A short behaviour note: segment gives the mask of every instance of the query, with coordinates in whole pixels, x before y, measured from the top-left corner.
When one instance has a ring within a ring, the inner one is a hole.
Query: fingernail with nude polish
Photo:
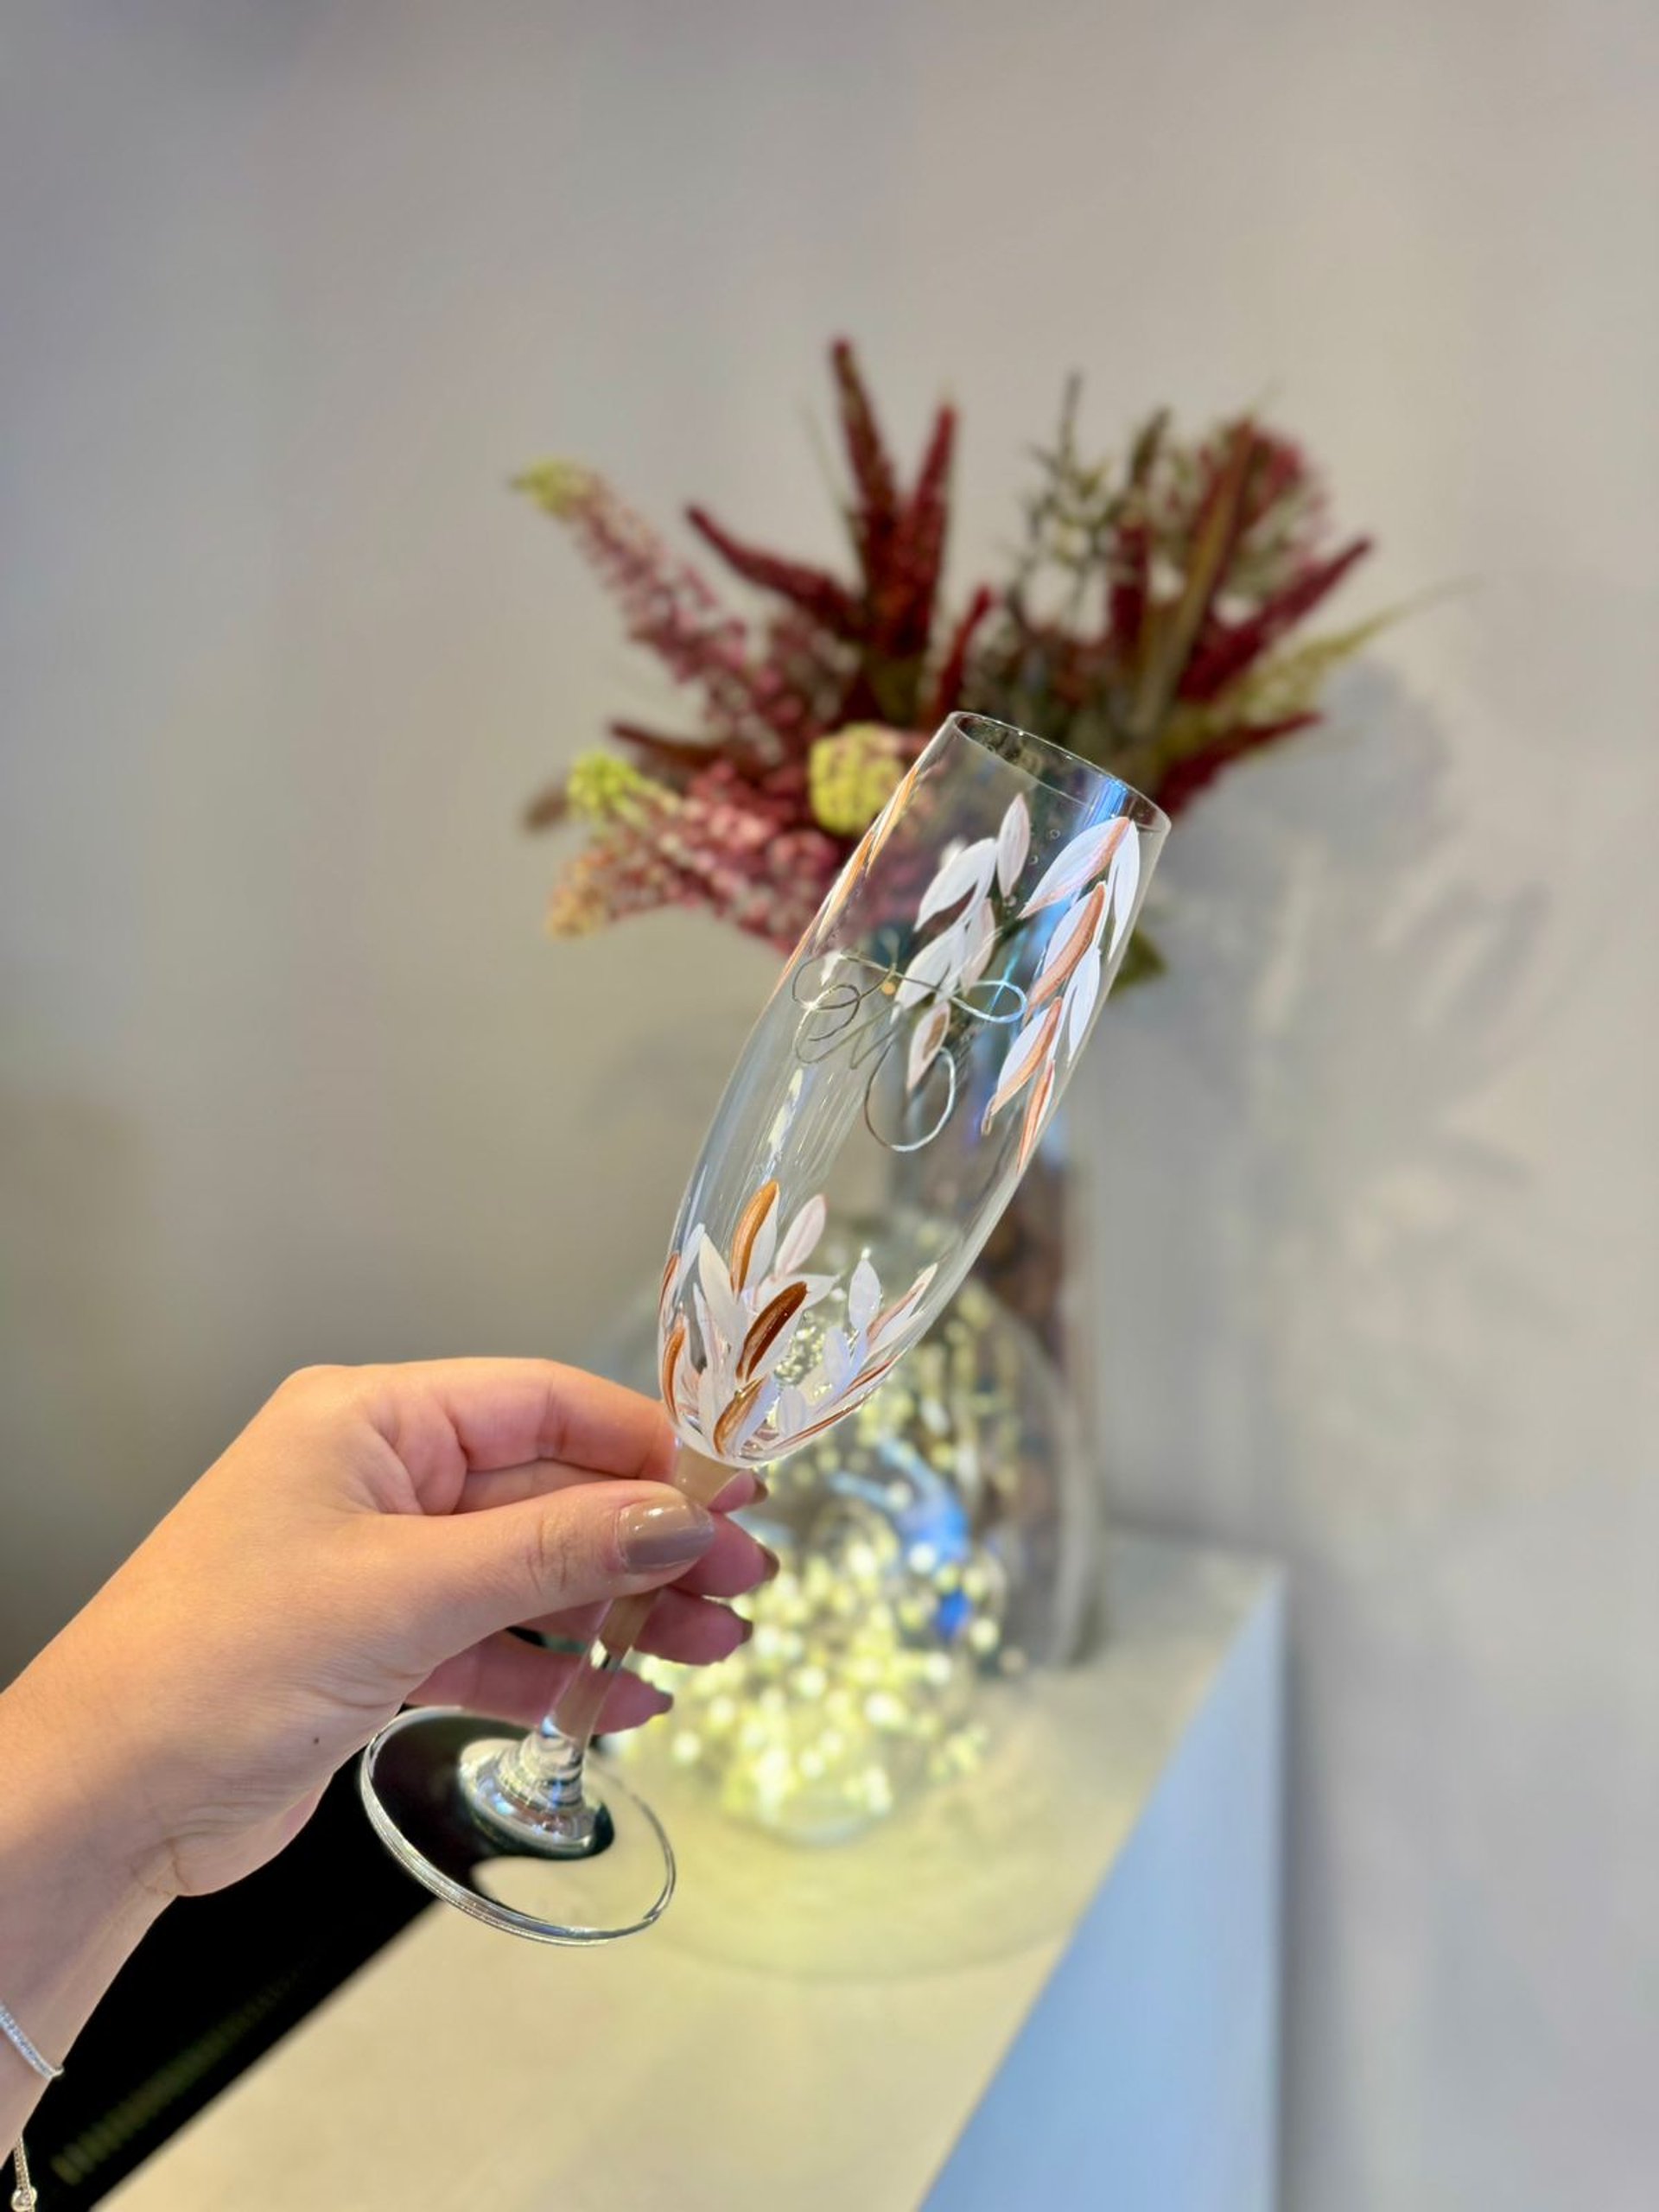
[[[673,1566],[688,1566],[703,1554],[714,1540],[716,1527],[708,1510],[677,1495],[659,1502],[641,1502],[625,1506],[618,1518],[618,1544],[623,1563],[629,1572],[646,1573]]]

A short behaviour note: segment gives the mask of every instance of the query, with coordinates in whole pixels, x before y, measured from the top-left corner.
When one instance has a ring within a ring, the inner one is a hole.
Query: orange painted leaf
[[[716,1453],[724,1455],[731,1450],[747,1416],[765,1387],[764,1378],[755,1377],[736,1391],[715,1421],[712,1440]]]
[[[1027,1104],[1020,1140],[1017,1167],[1022,1173],[1040,1137],[1046,1111],[1054,1087],[1054,1067],[1051,1059],[1046,1064]]]
[[[784,1332],[805,1304],[808,1287],[798,1280],[784,1289],[761,1311],[747,1335],[738,1357],[736,1371],[739,1381],[746,1383],[753,1376],[769,1372],[768,1354],[773,1354]]]
[[[1058,1001],[1052,1001],[1021,1033],[1008,1052],[997,1088],[986,1110],[985,1123],[987,1127],[995,1115],[1027,1085],[1048,1055],[1059,1026],[1061,1009]]]
[[[740,1216],[733,1239],[730,1278],[734,1289],[742,1290],[748,1281],[757,1247],[770,1224],[773,1233],[766,1244],[775,1242],[777,1206],[779,1186],[776,1180],[769,1180],[760,1187],[748,1200]],[[763,1276],[772,1254],[768,1248],[753,1272]]]
[[[1109,896],[1107,886],[1101,882],[1066,916],[1051,942],[1029,999],[1033,1009],[1065,986],[1078,964],[1097,940],[1106,916]]]
[[[685,1345],[688,1334],[688,1325],[683,1313],[677,1315],[662,1345],[659,1366],[659,1385],[664,1403],[671,1412],[675,1406],[675,1381],[679,1357]]]

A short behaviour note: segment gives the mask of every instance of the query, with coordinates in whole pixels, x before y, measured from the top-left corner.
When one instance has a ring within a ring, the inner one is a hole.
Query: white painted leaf
[[[711,1370],[705,1369],[699,1376],[697,1384],[697,1412],[698,1424],[704,1443],[711,1445],[722,1407],[722,1402]]]
[[[757,1235],[750,1264],[750,1280],[752,1283],[765,1280],[772,1268],[778,1233],[778,1211],[774,1208],[767,1216]]]
[[[1110,950],[1116,953],[1132,918],[1140,880],[1140,840],[1132,825],[1114,855],[1109,879],[1113,924]]]
[[[659,1313],[659,1319],[665,1316],[671,1303],[681,1300],[687,1291],[695,1262],[705,1230],[700,1219],[692,1229],[665,1272],[663,1300]]]
[[[907,1091],[914,1091],[922,1081],[943,1045],[950,1025],[951,1009],[949,1002],[941,1001],[930,1006],[918,1015],[913,1026],[907,1055],[906,1085]]]
[[[807,1310],[818,1304],[837,1287],[839,1277],[833,1274],[805,1274],[793,1278],[805,1283],[807,1294],[802,1310]]]
[[[995,915],[988,898],[980,899],[963,917],[960,925],[963,936],[959,986],[965,987],[977,982],[988,964],[996,944]]]
[[[847,1338],[836,1327],[826,1329],[822,1352],[822,1366],[824,1377],[832,1394],[841,1389],[852,1375],[853,1366],[850,1349]]]
[[[945,860],[924,893],[916,915],[916,927],[920,928],[931,919],[949,911],[965,899],[982,899],[988,889],[997,862],[996,842],[988,837],[967,845]]]
[[[1045,1062],[1027,1107],[1017,1162],[1019,1172],[1023,1173],[1039,1140],[1054,1087],[1055,1075],[1052,1058]]]
[[[736,1441],[739,1447],[745,1446],[772,1414],[779,1396],[779,1387],[774,1381],[767,1380],[739,1426]]]
[[[688,1351],[683,1349],[677,1364],[674,1390],[674,1405],[683,1418],[695,1419],[697,1412],[698,1373]]]
[[[937,1263],[924,1270],[904,1295],[876,1319],[869,1332],[870,1349],[879,1353],[899,1334],[912,1318],[937,1271]]]
[[[1084,1040],[1099,994],[1103,968],[1102,955],[1099,948],[1091,948],[1079,964],[1066,989],[1063,1001],[1067,1056],[1075,1057]]]
[[[1031,841],[1031,823],[1027,801],[1022,793],[1012,799],[1001,823],[996,842],[996,878],[1004,899],[1011,899],[1028,856]]]
[[[1097,885],[1062,917],[1049,943],[1031,994],[1030,1006],[1033,1008],[1068,984],[1076,968],[1097,941],[1107,914],[1108,893],[1105,885]]]
[[[727,1266],[712,1240],[705,1231],[698,1253],[698,1275],[715,1329],[729,1351],[734,1351],[747,1332],[747,1316],[734,1289]]]
[[[789,1436],[804,1425],[810,1416],[810,1409],[804,1392],[797,1385],[786,1384],[780,1389],[775,1411],[775,1426],[780,1437]]]
[[[955,924],[915,957],[898,986],[893,1015],[932,994],[950,991],[955,985],[964,944],[964,935],[961,924]]]
[[[1048,867],[1021,912],[1025,917],[1052,906],[1068,902],[1102,874],[1129,826],[1125,817],[1119,816],[1090,826],[1065,845]]]
[[[881,1305],[881,1287],[879,1277],[868,1255],[860,1257],[853,1274],[848,1294],[848,1317],[855,1331],[867,1331]]]
[[[822,1237],[827,1217],[827,1205],[823,1195],[814,1194],[798,1211],[777,1247],[772,1263],[779,1275],[789,1275],[799,1271]]]
[[[694,1285],[693,1300],[701,1332],[703,1355],[702,1370],[710,1376],[718,1398],[723,1399],[734,1386],[735,1348],[722,1334],[717,1324],[711,1319],[708,1303],[701,1288]]]
[[[998,1085],[985,1114],[985,1125],[1031,1081],[1052,1046],[1059,1025],[1060,1007],[1058,1001],[1052,1001],[1023,1029],[1011,1047],[1003,1065]]]

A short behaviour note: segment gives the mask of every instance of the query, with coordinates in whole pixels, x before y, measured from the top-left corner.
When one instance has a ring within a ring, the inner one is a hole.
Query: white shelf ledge
[[[1119,1537],[1108,1566],[1109,1641],[1088,1665],[1009,1692],[992,1761],[973,1799],[943,1793],[853,1847],[798,1852],[741,1834],[683,1798],[665,1807],[682,1859],[682,1894],[659,1931],[593,1954],[541,1948],[495,1935],[446,1910],[429,1912],[108,2200],[114,2212],[262,2212],[315,2202],[376,2212],[466,2203],[499,2212],[984,2212],[1109,2205],[1114,2212],[1268,2212],[1274,2200],[1282,1589],[1275,1569],[1217,1552]]]

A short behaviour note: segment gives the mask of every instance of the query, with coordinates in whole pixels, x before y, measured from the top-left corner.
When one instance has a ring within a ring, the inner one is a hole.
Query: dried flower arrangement
[[[953,617],[941,606],[957,418],[950,406],[937,410],[914,479],[906,485],[891,454],[852,347],[842,340],[830,353],[849,486],[842,510],[853,558],[850,578],[750,545],[696,505],[689,524],[762,604],[753,621],[734,612],[595,471],[561,461],[530,468],[515,483],[563,523],[618,601],[630,638],[655,654],[693,702],[695,726],[683,734],[613,723],[616,751],[588,751],[527,812],[536,828],[575,817],[589,832],[555,886],[547,921],[554,935],[575,936],[658,906],[700,906],[787,950],[938,721],[960,706],[1021,725],[1117,773],[1175,816],[1236,760],[1314,724],[1325,681],[1388,618],[1304,640],[1300,626],[1370,550],[1363,537],[1333,544],[1323,481],[1299,446],[1247,416],[1184,442],[1161,411],[1139,429],[1124,458],[1087,459],[1077,441],[1077,383],[1069,385],[1056,440],[1034,452],[1036,474],[1011,573],[1000,588],[981,583]],[[1141,931],[1121,982],[1161,965]]]

